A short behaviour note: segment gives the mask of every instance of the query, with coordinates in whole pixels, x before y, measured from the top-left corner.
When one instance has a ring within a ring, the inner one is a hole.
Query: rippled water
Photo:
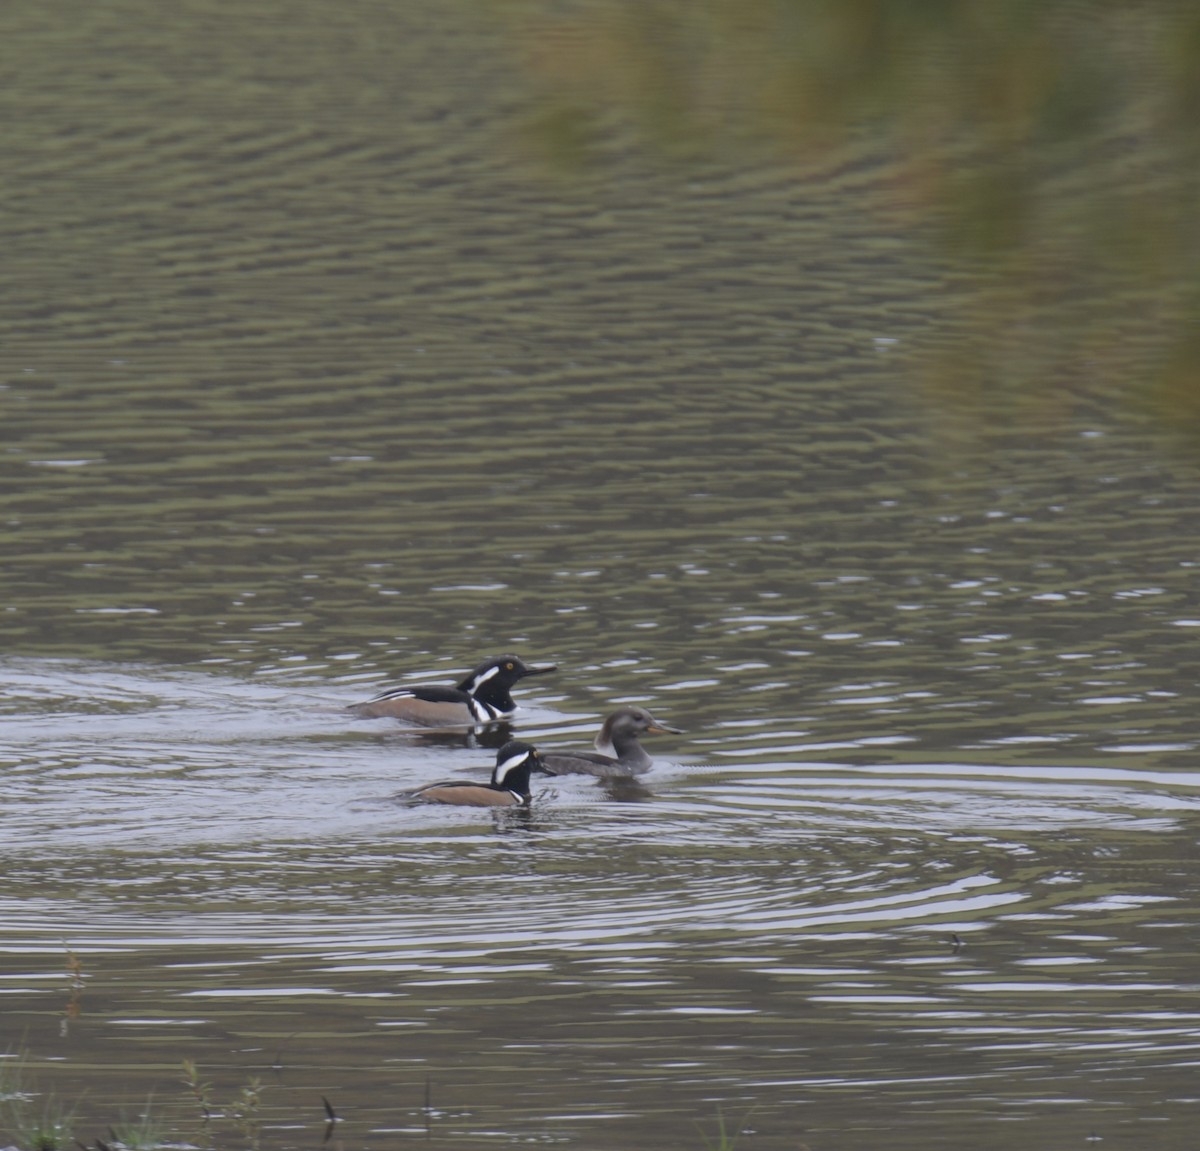
[[[221,675],[23,659],[6,665],[6,791],[0,822],[7,863],[1,910],[10,1032],[40,1056],[61,1053],[72,1083],[91,1084],[96,1122],[146,1101],[186,1132],[199,1122],[179,1097],[180,1060],[196,1059],[230,1099],[246,1076],[261,1076],[267,1141],[288,1146],[317,1137],[324,1094],[342,1118],[346,1141],[373,1143],[393,1133],[642,1146],[694,1144],[725,1115],[764,1145],[858,1146],[888,1134],[902,1146],[938,1145],[965,1125],[975,1146],[1007,1146],[1015,1123],[1040,1147],[1184,1116],[1200,1037],[1194,1005],[1195,839],[1200,773],[1147,765],[1148,752],[1013,766],[978,753],[959,762],[897,761],[867,739],[852,763],[779,720],[716,721],[694,738],[670,737],[642,794],[620,795],[579,776],[549,781],[528,813],[409,808],[395,802],[399,789],[451,772],[483,774],[490,748],[444,746],[428,734],[344,718],[332,705],[354,694],[330,685],[232,681]],[[548,690],[529,693],[518,727],[544,744],[584,742],[593,725]],[[70,992],[66,947],[81,959],[84,988]]]
[[[1197,1014],[1196,515],[1200,473],[1187,445],[1109,386],[1145,372],[1145,346],[1098,348],[1096,379],[1022,395],[987,390],[953,411],[928,385],[926,351],[955,344],[962,284],[922,233],[885,211],[895,160],[868,138],[792,165],[716,163],[678,175],[634,158],[575,184],[527,162],[519,127],[538,95],[520,83],[503,30],[454,5],[348,5],[335,52],[324,4],[229,29],[221,3],[189,0],[162,26],[141,0],[123,0],[58,23],[20,5],[0,11],[0,43],[26,46],[10,63],[6,200],[0,398],[0,770],[0,1002],[5,1006],[0,1085],[78,1106],[74,1134],[88,1143],[148,1106],[173,1139],[221,1146],[312,1147],[336,1112],[330,1145],[560,1143],[580,1147],[704,1147],[724,1126],[758,1148],[1063,1148],[1095,1138],[1118,1146],[1191,1148],[1200,1029]],[[515,732],[544,746],[586,745],[612,707],[636,701],[687,733],[648,739],[656,768],[632,786],[572,777],[541,781],[529,812],[405,807],[402,790],[450,774],[485,776],[503,732],[437,733],[351,718],[342,707],[392,682],[453,681],[483,657],[508,650],[561,669],[520,686]],[[209,1124],[182,1079],[186,1059],[211,1086]],[[239,1091],[256,1078],[262,1102],[239,1120]],[[0,1136],[20,1141],[0,1098]]]

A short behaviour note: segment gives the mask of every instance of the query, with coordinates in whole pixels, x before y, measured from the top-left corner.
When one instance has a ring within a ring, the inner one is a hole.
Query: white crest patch
[[[529,752],[523,751],[505,760],[497,765],[494,775],[494,780],[497,785],[502,785],[509,774],[516,768],[529,759]]]
[[[471,681],[467,689],[469,693],[473,694],[478,691],[481,686],[499,673],[499,666],[492,666]]]

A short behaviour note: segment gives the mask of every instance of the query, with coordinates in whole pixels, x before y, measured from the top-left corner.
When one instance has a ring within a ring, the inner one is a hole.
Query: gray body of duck
[[[557,751],[545,753],[542,758],[555,774],[588,774],[603,778],[626,777],[643,773],[652,767],[653,761],[639,742],[642,735],[666,733],[683,734],[682,730],[667,725],[658,720],[645,708],[625,705],[608,716],[594,742],[597,749],[609,749],[616,754],[608,754],[605,750],[589,751]]]

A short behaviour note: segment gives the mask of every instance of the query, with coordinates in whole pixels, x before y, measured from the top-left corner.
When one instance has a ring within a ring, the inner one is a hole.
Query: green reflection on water
[[[1200,99],[1200,20],[1193,6],[1171,0],[1130,9],[1110,4],[993,4],[983,0],[907,4],[813,0],[644,4],[613,1],[558,9],[535,3],[498,5],[522,46],[523,75],[539,92],[531,132],[553,164],[610,174],[632,146],[645,157],[698,166],[790,157],[802,167],[826,161],[851,139],[867,139],[893,166],[862,203],[887,226],[935,236],[937,256],[959,275],[944,330],[928,344],[915,367],[932,406],[987,420],[996,407],[995,391],[1042,418],[1056,419],[1068,388],[1113,394],[1127,404],[1196,426],[1199,352],[1194,339],[1200,290],[1196,269],[1200,156],[1194,128]],[[1122,348],[1140,343],[1139,371],[1130,375]]]

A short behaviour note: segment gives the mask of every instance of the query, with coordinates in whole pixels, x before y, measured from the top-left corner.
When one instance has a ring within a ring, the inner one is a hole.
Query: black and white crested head
[[[509,777],[523,767],[528,772],[528,765],[533,754],[533,749],[526,745],[514,741],[505,745],[498,756],[494,772],[493,782],[499,786],[504,786]]]
[[[477,668],[459,685],[459,689],[474,695],[492,679],[500,674],[501,665],[494,661],[490,661]]]
[[[536,749],[530,744],[514,740],[503,745],[498,752],[491,782],[494,786],[506,788],[520,794],[528,794],[530,775],[534,772],[553,774],[545,765]]]
[[[495,718],[512,713],[517,707],[510,694],[514,685],[520,680],[529,676],[544,674],[557,670],[555,665],[532,667],[514,655],[504,655],[484,661],[456,686],[486,708],[490,714],[487,718]],[[476,718],[481,718],[476,708]]]

